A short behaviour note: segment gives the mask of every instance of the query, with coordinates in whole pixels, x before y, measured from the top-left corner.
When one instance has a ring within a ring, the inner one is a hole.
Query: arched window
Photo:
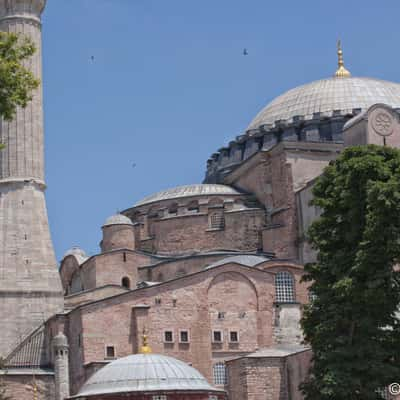
[[[127,289],[130,289],[130,279],[127,277],[123,277],[122,279],[122,283],[121,281],[123,287]]]
[[[213,365],[213,374],[214,384],[217,385],[226,385],[227,383],[227,379],[226,366],[224,362],[218,362]]]
[[[178,213],[178,204],[176,203],[172,203],[168,208],[168,212],[169,216],[177,215]]]
[[[276,302],[281,303],[291,303],[295,301],[294,286],[294,280],[292,274],[286,271],[282,271],[277,273],[275,278],[276,298]]]
[[[192,201],[188,204],[187,209],[189,213],[198,213],[199,211],[199,204],[197,200],[193,200],[195,201]]]

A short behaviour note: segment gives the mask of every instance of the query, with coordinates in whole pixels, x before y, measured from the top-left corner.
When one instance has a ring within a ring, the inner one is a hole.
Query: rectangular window
[[[106,358],[115,358],[115,347],[113,346],[106,346]]]
[[[181,330],[180,333],[180,337],[179,339],[180,343],[189,343],[190,339],[189,341],[189,331],[185,330]]]
[[[213,365],[213,372],[214,384],[217,385],[226,385],[227,383],[227,376],[226,367],[224,362],[217,362],[217,363]]]
[[[239,335],[237,331],[230,331],[229,335],[229,339],[230,343],[238,343],[239,341]]]
[[[164,342],[167,343],[172,343],[174,342],[173,331],[169,331],[171,330],[167,331],[164,331]]]
[[[152,400],[167,400],[167,396],[165,395],[153,395],[152,398]]]
[[[225,319],[225,312],[218,312],[218,319],[221,320]]]
[[[209,216],[209,227],[212,229],[220,230],[224,229],[225,225],[224,213],[214,213]]]
[[[223,332],[219,330],[214,330],[212,333],[212,339],[213,343],[222,343],[223,339]]]

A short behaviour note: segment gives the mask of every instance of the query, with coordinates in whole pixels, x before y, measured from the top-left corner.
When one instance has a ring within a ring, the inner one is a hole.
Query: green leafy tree
[[[12,400],[12,398],[6,394],[6,384],[4,381],[4,375],[0,375],[0,400]],[[5,361],[3,358],[0,358],[0,371],[2,372],[6,370],[6,366]]]
[[[39,85],[39,81],[25,65],[28,60],[35,53],[35,47],[30,38],[10,33],[0,32],[0,116],[9,121],[13,119],[15,115],[17,107],[25,107],[31,101],[33,92]]]
[[[302,322],[306,342],[311,345],[314,357],[308,380],[301,385],[306,400],[357,400],[382,399],[380,389],[400,380],[400,325],[396,315],[400,301],[400,278],[397,266],[400,256],[400,150],[392,148],[370,145],[350,148],[343,151],[337,160],[329,165],[315,184],[313,204],[322,210],[321,217],[312,224],[308,233],[310,242],[318,252],[317,262],[305,266],[305,280],[311,282],[312,302],[305,310]]]

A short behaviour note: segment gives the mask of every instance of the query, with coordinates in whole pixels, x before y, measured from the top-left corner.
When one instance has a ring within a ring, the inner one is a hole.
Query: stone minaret
[[[19,109],[13,122],[0,122],[0,141],[6,145],[5,149],[0,151],[0,325],[1,329],[0,340],[0,356],[6,356],[16,345],[49,317],[63,308],[62,289],[49,230],[44,193],[43,113],[42,92],[41,87],[34,95],[33,101],[24,109]],[[45,5],[46,0],[0,0],[0,31],[19,33],[30,36],[36,45],[37,51],[30,61],[29,66],[38,78],[42,79],[41,52],[41,22],[40,17]]]
[[[55,395],[56,400],[63,400],[70,396],[69,373],[69,348],[68,341],[65,335],[61,332],[56,336],[55,336],[52,343],[53,349],[54,362],[55,382]]]

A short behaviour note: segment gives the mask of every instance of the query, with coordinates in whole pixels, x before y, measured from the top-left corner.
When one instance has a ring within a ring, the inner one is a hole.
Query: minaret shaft
[[[44,155],[42,87],[34,93],[33,99],[25,109],[18,109],[15,119],[10,122],[2,121],[0,125],[0,141],[7,146],[0,153],[0,324],[1,328],[0,355],[4,357],[28,335],[49,317],[63,309],[63,300],[61,284],[49,230],[44,191]],[[27,65],[29,66],[37,78],[42,79],[41,50],[41,31],[40,16],[45,4],[45,0],[0,0],[0,30],[28,35],[36,45],[36,52]]]

